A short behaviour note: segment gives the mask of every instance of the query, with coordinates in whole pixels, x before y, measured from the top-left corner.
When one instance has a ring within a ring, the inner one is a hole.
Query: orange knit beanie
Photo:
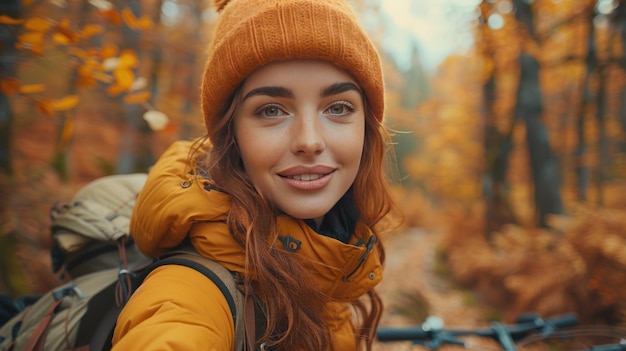
[[[362,88],[374,115],[381,122],[383,118],[384,104],[384,89],[380,59],[375,48],[361,27],[352,9],[342,0],[215,0],[220,15],[214,36],[209,48],[207,61],[203,77],[201,98],[204,117],[207,130],[211,133],[218,115],[233,92],[248,75],[258,68],[273,62],[291,59],[320,59],[334,64],[350,73]]]

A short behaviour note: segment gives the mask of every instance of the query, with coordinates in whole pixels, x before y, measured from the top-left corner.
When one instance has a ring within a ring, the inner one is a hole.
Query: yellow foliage
[[[123,92],[128,90],[116,83],[113,83],[107,87],[107,91],[110,96],[117,96],[121,94]]]
[[[615,288],[626,285],[626,216],[624,210],[594,208],[578,205],[571,208],[569,216],[552,216],[549,221],[555,230],[528,228],[515,225],[506,225],[497,232],[491,233],[488,240],[469,226],[471,219],[450,218],[452,225],[444,242],[450,268],[457,281],[478,290],[489,301],[499,301],[500,305],[492,306],[504,309],[509,319],[515,319],[520,313],[534,311],[542,315],[576,312],[583,318],[597,316],[599,312],[615,308],[626,302],[626,292]]]
[[[100,11],[98,12],[100,16],[101,16],[106,19],[113,25],[120,25],[122,22],[122,17],[119,12],[114,9],[108,9],[110,10]]]
[[[126,7],[121,11],[121,16],[123,21],[130,29],[137,30],[146,30],[152,28],[153,24],[152,19],[146,16],[142,16],[141,18],[137,18],[134,14],[131,8]]]
[[[132,70],[120,66],[113,71],[113,76],[117,85],[121,91],[126,91],[130,89],[135,79],[135,76]]]
[[[44,42],[44,33],[42,32],[38,32],[32,31],[30,32],[26,32],[18,36],[18,41],[25,47],[31,47],[42,46]]]
[[[91,72],[91,77],[98,81],[109,84],[113,82],[114,80],[112,76],[103,72],[99,71],[95,71]]]
[[[32,17],[34,18],[27,19],[25,23],[24,22],[24,27],[26,30],[45,33],[46,32],[51,29],[51,23],[50,25],[49,21],[39,17]]]
[[[152,28],[153,27],[153,23],[151,18],[146,16],[142,16],[138,21],[138,29],[147,30]]]
[[[82,28],[81,35],[82,38],[85,39],[89,38],[95,35],[97,35],[103,32],[105,30],[102,26],[94,24],[87,24]]]
[[[66,118],[65,121],[61,135],[61,137],[59,143],[59,149],[64,150],[67,146],[72,135],[73,135],[74,129],[74,123],[72,118]]]
[[[137,18],[130,7],[126,7],[122,10],[121,15],[123,20],[126,25],[130,28],[136,30],[140,28],[139,23]]]
[[[87,53],[83,49],[76,47],[68,47],[68,54],[69,54],[81,60],[86,60],[87,58]]]
[[[134,104],[141,103],[146,101],[151,98],[151,93],[147,91],[141,91],[143,92],[139,92],[127,95],[124,98],[124,102],[128,104]]]
[[[18,19],[5,15],[0,15],[0,24],[15,25],[19,25],[23,23],[24,21],[20,19]]]
[[[116,45],[112,44],[105,44],[100,50],[100,56],[102,59],[113,58],[111,57],[116,57],[119,49]]]
[[[41,113],[45,115],[50,117],[54,115],[54,106],[52,101],[45,99],[41,100],[36,101],[36,109]]]
[[[80,39],[80,35],[76,32],[70,28],[70,24],[68,20],[66,19],[60,22],[55,28],[57,34],[64,36],[68,44],[71,43],[76,43]]]
[[[139,62],[136,54],[134,50],[130,49],[125,49],[120,53],[119,60],[119,68],[133,68],[137,66]]]
[[[54,43],[62,45],[67,45],[71,44],[71,43],[70,39],[66,36],[58,32],[56,32],[55,34],[54,32],[52,39]]]
[[[91,87],[95,86],[97,80],[107,82],[111,82],[113,81],[112,77],[108,76],[102,72],[103,68],[101,63],[97,59],[88,58],[84,60],[82,65],[78,66],[77,70],[79,77],[79,85],[85,87]],[[103,76],[109,77],[107,79],[103,79]]]
[[[53,102],[52,105],[53,109],[57,111],[65,111],[73,108],[79,103],[80,99],[77,95],[68,95],[66,96]]]
[[[23,94],[30,94],[42,92],[46,89],[44,84],[32,84],[30,85],[23,85],[19,88],[19,92]]]

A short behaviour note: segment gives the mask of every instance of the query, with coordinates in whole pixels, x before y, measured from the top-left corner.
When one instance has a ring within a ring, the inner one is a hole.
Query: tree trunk
[[[9,97],[0,92],[0,289],[15,297],[27,293],[27,285],[21,273],[15,254],[17,244],[16,239],[16,227],[14,221],[15,215],[12,210],[13,180],[12,176],[13,170],[11,154],[13,116]],[[0,61],[0,77],[12,77],[15,71],[14,58],[18,56],[14,47],[16,36],[4,27],[0,25],[0,45],[4,59]],[[17,0],[7,0],[0,3],[0,15],[6,15],[16,18],[22,17],[21,1]]]
[[[534,184],[534,200],[537,217],[537,224],[541,227],[547,227],[547,215],[564,213],[561,196],[561,181],[559,161],[551,148],[548,131],[542,120],[542,93],[539,80],[540,65],[536,58],[525,53],[520,53],[520,79],[515,110],[516,119],[522,119],[526,125],[532,179]],[[531,38],[535,38],[533,15],[529,2],[518,0],[514,1],[517,8],[516,17],[527,28]]]
[[[485,169],[483,177],[483,189],[486,206],[485,221],[485,229],[487,237],[506,223],[517,223],[509,198],[508,186],[506,177],[509,165],[509,158],[513,146],[510,132],[516,124],[512,121],[509,133],[504,134],[495,127],[495,110],[494,105],[497,98],[496,73],[495,68],[483,86],[483,113],[486,117],[485,130]],[[495,60],[494,48],[489,38],[482,37],[483,44],[486,49],[483,54],[487,60]],[[486,18],[483,18],[482,25],[487,26]]]

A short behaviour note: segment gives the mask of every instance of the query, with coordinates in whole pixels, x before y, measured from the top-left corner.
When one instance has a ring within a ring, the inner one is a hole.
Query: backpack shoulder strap
[[[233,273],[220,264],[197,253],[193,247],[184,247],[171,252],[166,256],[155,261],[147,270],[146,275],[155,268],[165,265],[179,265],[191,268],[201,273],[212,281],[218,287],[228,303],[233,318],[235,335],[235,351],[244,350],[245,336],[244,313],[244,300],[243,295],[239,289]]]

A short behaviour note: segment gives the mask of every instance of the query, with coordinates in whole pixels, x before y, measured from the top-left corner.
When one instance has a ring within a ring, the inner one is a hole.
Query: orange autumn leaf
[[[18,25],[23,23],[23,20],[18,19],[5,15],[0,15],[0,24],[14,25]]]
[[[113,9],[109,9],[107,10],[101,11],[100,10],[99,15],[107,19],[108,19],[109,23],[113,24],[114,25],[120,25],[122,21],[121,16],[118,12]]]
[[[116,96],[120,95],[123,92],[127,90],[128,89],[125,89],[119,85],[114,83],[108,86],[107,91],[110,96]]]
[[[59,143],[59,148],[63,150],[67,145],[73,134],[74,128],[74,124],[73,119],[69,118],[68,117],[65,121],[61,135],[61,137]]]
[[[42,46],[44,42],[44,33],[40,32],[26,32],[18,36],[18,40],[25,48],[37,46]]]
[[[32,84],[30,85],[24,85],[19,88],[19,92],[23,94],[28,94],[37,93],[41,92],[45,90],[45,85],[43,84]]]
[[[21,86],[21,82],[18,80],[14,78],[7,78],[0,81],[0,91],[6,95],[11,95],[16,94],[19,90]]]
[[[68,110],[73,108],[78,104],[80,100],[78,96],[76,95],[68,95],[58,100],[57,100],[53,102],[53,106],[54,110],[59,111],[63,111]]]
[[[99,56],[103,59],[111,58],[116,56],[119,50],[117,46],[113,44],[108,44],[103,46],[100,50],[100,52]]]
[[[119,57],[119,62],[118,64],[120,68],[133,68],[137,66],[139,61],[138,60],[136,53],[131,49],[126,49],[121,52],[121,53]]]
[[[122,11],[121,15],[124,22],[129,28],[134,29],[138,29],[139,25],[137,17],[134,14],[131,8],[129,7],[125,7]]]
[[[47,32],[51,27],[51,24],[46,20],[42,18],[38,17],[34,17],[29,19],[24,23],[24,28],[30,31],[42,32],[43,33]]]
[[[41,113],[42,113],[47,116],[53,116],[55,110],[52,101],[48,100],[41,100],[36,102],[36,109]]]
[[[103,32],[104,30],[102,26],[93,24],[88,24],[83,27],[81,34],[82,37],[86,39],[99,34]]]
[[[80,77],[82,77],[92,79],[95,72],[100,72],[102,68],[100,63],[96,60],[89,58],[84,61],[83,64],[77,67],[77,71]]]
[[[100,81],[104,83],[109,83],[107,84],[113,83],[113,77],[110,75],[100,71],[93,71],[91,75],[95,80]]]
[[[101,71],[103,70],[103,66],[101,62],[96,59],[92,58],[90,58],[84,61],[84,66],[86,66],[95,71]]]
[[[87,54],[86,53],[83,49],[75,47],[70,47],[66,50],[68,50],[68,54],[73,56],[82,60],[86,59]]]
[[[151,93],[147,91],[142,91],[144,92],[139,92],[131,94],[128,95],[124,97],[124,102],[128,104],[134,104],[141,103],[146,101],[151,98]]]
[[[146,16],[142,16],[138,21],[138,26],[140,29],[147,30],[152,28],[153,27],[153,23],[151,18]]]
[[[56,32],[63,36],[65,36],[69,42],[70,43],[75,43],[79,40],[80,36],[79,34],[70,28],[70,24],[68,20],[66,19],[62,21],[55,27]]]
[[[129,89],[132,85],[135,79],[134,73],[129,69],[122,68],[118,68],[113,71],[113,75],[118,86],[125,91]]]
[[[56,32],[55,34],[54,32],[52,39],[54,43],[62,45],[67,45],[71,44],[71,43],[70,39],[66,36],[58,32]]]
[[[84,87],[89,88],[97,86],[97,80],[100,80],[95,76],[101,74],[102,64],[98,61],[92,58],[88,58],[76,69],[79,75],[79,79],[77,83],[78,87]],[[112,81],[112,79],[109,80]]]
[[[89,64],[85,63],[77,68],[77,71],[80,76],[91,76],[93,71],[93,66],[92,68]]]

